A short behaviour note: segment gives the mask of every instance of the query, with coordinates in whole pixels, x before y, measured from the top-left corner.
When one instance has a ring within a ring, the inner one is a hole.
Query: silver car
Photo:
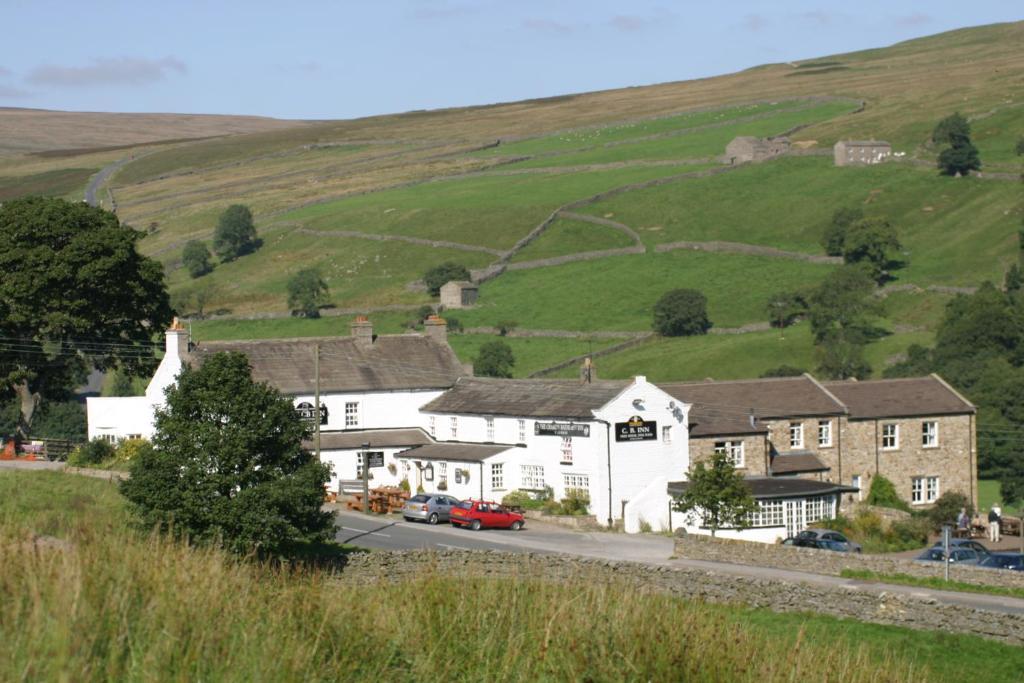
[[[414,496],[407,501],[402,510],[403,517],[407,521],[425,521],[430,524],[436,524],[440,522],[448,522],[450,518],[450,511],[459,501],[453,497],[442,494],[431,494],[421,493]]]

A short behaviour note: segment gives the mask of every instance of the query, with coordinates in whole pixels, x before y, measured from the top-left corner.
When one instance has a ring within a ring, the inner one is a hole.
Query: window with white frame
[[[784,526],[784,520],[783,501],[779,500],[758,500],[757,503],[757,509],[750,515],[750,525],[753,527],[775,527]]]
[[[102,434],[97,437],[101,440],[106,442],[110,444],[116,444],[117,440],[116,435],[112,434]]]
[[[898,449],[899,445],[899,428],[898,424],[892,423],[887,423],[882,425],[882,450],[891,450]]]
[[[494,463],[490,465],[491,481],[491,488],[494,490],[500,490],[504,489],[503,468],[503,463]]]
[[[359,406],[358,402],[345,402],[345,427],[347,428],[358,427],[359,423]]]
[[[449,422],[450,438],[453,440],[457,439],[458,427],[458,418],[455,416],[450,416]]]
[[[429,433],[432,437],[436,437],[436,416],[431,415],[428,419],[428,427]]]
[[[438,469],[439,489],[443,485],[446,489],[447,485],[447,462],[438,462]]]
[[[938,423],[935,421],[926,421],[922,423],[922,446],[926,448],[934,448],[938,446]]]
[[[589,492],[589,475],[570,473],[563,473],[563,483],[567,492],[570,490],[579,490]]]
[[[662,426],[662,441],[667,444],[671,444],[672,440],[672,426]]]
[[[832,447],[832,424],[831,420],[818,420],[818,447]]]
[[[799,449],[804,447],[804,426],[802,422],[791,422],[789,425],[789,433],[790,449]]]
[[[544,469],[543,465],[529,465],[523,464],[521,467],[521,487],[525,489],[535,489],[539,490],[545,488]]]
[[[517,443],[525,443],[526,439],[526,419],[517,419],[518,433],[518,439]]]
[[[715,454],[725,454],[736,468],[741,468],[745,467],[745,462],[744,445],[743,441],[723,441],[714,443],[714,450]]]
[[[494,442],[495,438],[495,421],[493,417],[485,417],[486,431],[486,440],[489,442]]]
[[[851,478],[851,485],[859,489],[857,493],[857,500],[859,501],[863,499],[863,494],[862,479],[861,475],[853,475]]]
[[[833,517],[833,504],[834,498],[830,495],[823,496],[809,497],[805,499],[804,520],[807,525],[822,519],[827,519]]]
[[[567,436],[563,436],[561,440],[561,446],[560,450],[561,454],[561,462],[564,464],[572,464],[573,458],[572,441],[572,437]]]
[[[935,502],[939,496],[939,477],[932,476],[926,477],[916,477],[912,478],[911,497],[911,502],[915,504],[923,504]]]

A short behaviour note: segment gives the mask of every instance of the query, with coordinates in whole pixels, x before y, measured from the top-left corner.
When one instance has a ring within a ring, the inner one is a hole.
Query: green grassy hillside
[[[605,377],[643,371],[663,377],[752,375],[782,363],[812,368],[814,362],[805,332],[803,345],[767,345],[771,333],[757,331],[769,294],[818,283],[834,266],[821,261],[820,232],[836,207],[860,206],[868,215],[886,217],[898,229],[907,265],[896,273],[895,285],[972,287],[987,279],[998,281],[1014,258],[1023,205],[1015,143],[1024,133],[1024,104],[1015,99],[1024,81],[1024,22],[964,29],[886,47],[786,64],[771,64],[716,78],[488,106],[305,124],[236,136],[152,147],[116,174],[110,185],[123,221],[149,230],[141,249],[164,262],[173,292],[211,288],[211,309],[229,316],[286,315],[285,286],[290,274],[313,265],[326,277],[334,307],[361,309],[432,302],[416,283],[428,267],[451,260],[476,270],[508,261],[513,267],[482,285],[480,307],[457,315],[467,326],[491,326],[511,319],[522,329],[561,329],[586,335],[599,330],[648,331],[652,302],[672,287],[695,287],[706,292],[716,327],[753,326],[754,332],[696,340],[656,341],[601,359]],[[193,282],[179,265],[185,241],[210,238],[220,211],[238,201],[253,208],[264,247]],[[868,347],[877,374],[912,341],[929,342],[946,295],[925,291],[913,305],[892,296],[880,325],[893,333]],[[938,177],[930,131],[938,120],[958,109],[969,117],[984,166],[982,178]],[[57,191],[98,155],[76,160],[0,160],[0,191],[21,174],[23,183],[44,180],[40,191]],[[792,154],[765,163],[723,167],[724,146],[736,135],[783,135],[793,140]],[[836,139],[888,139],[900,157],[881,166],[836,168],[829,154]],[[242,321],[206,326],[207,335],[314,329],[296,321]],[[525,351],[531,371],[579,354],[579,344],[538,344]],[[634,231],[647,252],[535,267],[533,261],[635,245]],[[559,209],[566,210],[523,249],[516,245]],[[701,370],[674,357],[677,346],[699,355]],[[468,362],[479,338],[455,345]],[[750,253],[747,245],[794,253]],[[678,242],[690,243],[685,250],[663,251]],[[615,224],[584,222],[578,213]]]

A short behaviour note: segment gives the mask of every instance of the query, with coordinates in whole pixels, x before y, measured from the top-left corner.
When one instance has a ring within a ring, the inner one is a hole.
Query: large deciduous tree
[[[228,207],[220,216],[214,235],[213,246],[214,251],[223,262],[228,262],[253,251],[258,248],[259,243],[251,211],[247,206],[237,204]]]
[[[320,510],[330,469],[301,447],[308,430],[295,412],[292,401],[264,383],[254,383],[246,356],[236,353],[223,353],[210,356],[199,369],[184,368],[176,385],[166,391],[166,408],[156,410],[153,450],[145,452],[132,464],[131,477],[121,488],[143,527],[157,527],[180,534],[193,542],[219,544],[234,552],[270,556],[286,553],[294,543],[326,541],[332,526],[332,514]]]
[[[511,378],[515,361],[512,349],[508,344],[502,341],[494,341],[485,343],[481,346],[477,357],[474,361],[473,367],[475,375],[490,377]]]
[[[901,247],[896,230],[888,221],[882,218],[865,218],[852,223],[846,230],[842,251],[844,262],[851,264],[864,264],[873,279],[880,284],[890,278],[889,271],[903,263],[897,258],[897,252]]]
[[[213,267],[210,261],[210,252],[207,246],[203,242],[196,240],[190,240],[184,247],[182,258],[182,262],[188,271],[191,278],[195,279],[212,271]]]
[[[65,399],[91,366],[101,370],[117,367],[132,375],[149,371],[154,364],[153,335],[168,324],[172,317],[161,264],[137,253],[136,244],[143,234],[119,223],[116,215],[88,205],[51,198],[31,197],[4,202],[0,209],[0,392],[17,397],[21,408],[17,431],[24,437],[30,432],[33,416],[43,399]]]
[[[667,292],[656,302],[653,312],[653,329],[663,336],[670,337],[705,334],[712,326],[707,313],[707,300],[702,292],[692,289],[675,289]]]
[[[424,275],[424,281],[427,287],[429,294],[433,296],[438,296],[442,286],[448,282],[453,281],[468,281],[472,277],[469,271],[465,266],[452,262],[445,262],[428,270]]]
[[[972,170],[977,170],[982,168],[978,151],[971,141],[970,136],[970,123],[958,112],[940,121],[934,130],[932,136],[932,141],[937,144],[946,146],[940,153],[938,159],[938,165],[943,175],[966,175]]]
[[[309,318],[319,318],[319,308],[326,303],[329,290],[328,286],[321,276],[318,270],[314,268],[307,268],[299,271],[289,279],[287,284],[288,300],[288,305],[293,315],[299,315]]]
[[[737,470],[727,454],[723,452],[713,454],[708,464],[700,461],[691,466],[688,476],[688,483],[683,493],[677,496],[673,504],[674,509],[685,514],[709,530],[714,538],[719,529],[728,528],[743,530],[750,526],[750,515],[757,510],[757,505],[743,477]]]

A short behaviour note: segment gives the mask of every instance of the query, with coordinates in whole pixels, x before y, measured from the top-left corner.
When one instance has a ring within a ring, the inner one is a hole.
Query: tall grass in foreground
[[[390,680],[773,680],[899,681],[922,680],[922,674],[897,661],[878,661],[852,648],[798,640],[795,647],[782,649],[767,634],[747,629],[723,611],[690,602],[579,581],[560,586],[536,580],[456,580],[435,575],[397,585],[356,586],[319,574],[254,567],[211,550],[196,550],[155,537],[141,540],[126,533],[75,533],[73,550],[36,550],[7,533],[2,540],[3,570],[0,574],[0,639],[7,654],[0,663],[1,680],[233,680],[237,681]]]
[[[805,615],[785,615],[695,602],[592,581],[586,575],[558,584],[533,578],[461,580],[431,573],[409,582],[357,585],[343,575],[257,565],[210,549],[195,549],[158,536],[142,537],[127,529],[116,492],[109,483],[54,473],[0,473],[0,681],[316,681],[320,680],[599,681],[918,681],[1001,678],[1021,665],[1014,648],[975,638],[918,632]],[[38,521],[70,546],[38,548],[28,540]],[[72,490],[78,497],[73,508],[64,507]]]

